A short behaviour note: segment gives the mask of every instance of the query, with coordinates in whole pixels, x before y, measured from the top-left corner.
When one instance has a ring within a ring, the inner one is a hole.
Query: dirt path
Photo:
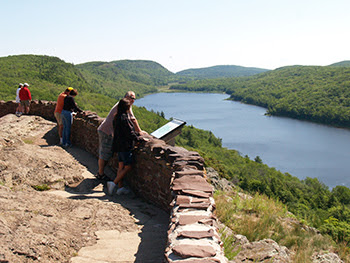
[[[55,124],[35,116],[23,116],[19,118],[11,114],[0,118],[0,262],[71,262],[75,263],[96,262],[162,262],[166,240],[166,234],[169,216],[165,212],[142,200],[132,194],[120,196],[108,196],[103,182],[96,180],[93,175],[97,170],[97,161],[94,156],[76,147],[65,150],[55,144],[57,140]],[[49,184],[51,190],[42,192],[34,190]],[[107,174],[111,176],[115,173],[107,169]]]

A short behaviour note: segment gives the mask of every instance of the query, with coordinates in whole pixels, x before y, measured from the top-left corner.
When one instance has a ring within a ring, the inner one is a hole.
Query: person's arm
[[[72,97],[71,96],[72,106],[73,111],[78,112],[82,112],[84,111],[80,109],[75,102],[74,98]]]
[[[139,125],[137,120],[134,115],[131,106],[129,112],[130,118],[134,126],[136,132],[140,134],[147,133],[147,132],[141,130],[140,126]]]
[[[141,133],[142,131],[140,127],[136,118],[131,120],[134,126],[135,130],[137,133]]]
[[[134,129],[133,124],[126,114],[122,117],[122,123],[121,123],[124,135],[128,138],[132,140],[139,141],[140,139],[137,132]]]

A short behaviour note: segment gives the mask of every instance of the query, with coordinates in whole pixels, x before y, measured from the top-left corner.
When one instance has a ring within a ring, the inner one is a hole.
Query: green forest
[[[216,66],[204,68],[194,69],[189,69],[181,71],[176,73],[177,76],[183,76],[188,77],[191,79],[214,79],[219,78],[236,77],[249,76],[257,74],[268,71],[267,69],[255,68],[230,65],[224,65],[220,66]]]
[[[280,115],[326,123],[332,125],[349,127],[350,105],[350,67],[345,63],[324,67],[310,67],[300,66],[286,67],[246,77],[193,80],[193,76],[187,79],[170,72],[157,63],[150,61],[134,61],[128,60],[109,62],[95,62],[73,65],[55,57],[30,55],[0,57],[0,100],[14,100],[18,82],[26,82],[30,84],[30,90],[34,100],[56,100],[59,93],[69,86],[77,88],[80,94],[76,97],[77,105],[83,109],[97,112],[101,117],[105,117],[114,103],[122,97],[127,90],[135,90],[137,97],[156,92],[161,88],[168,87],[168,83],[184,83],[172,85],[171,89],[201,92],[226,92],[234,99],[266,107],[269,114]],[[337,242],[350,243],[350,189],[339,185],[331,190],[315,178],[308,178],[301,180],[287,173],[284,174],[274,168],[268,167],[258,156],[253,160],[241,155],[236,151],[222,147],[221,139],[214,136],[211,132],[198,129],[192,126],[185,126],[181,135],[177,137],[176,145],[199,152],[205,160],[205,164],[216,169],[221,176],[233,182],[242,189],[250,193],[260,193],[286,204],[289,210],[306,223],[317,228],[324,234],[328,234]],[[148,112],[144,107],[133,107],[142,129],[150,133],[167,122],[163,113]]]
[[[340,65],[328,66],[324,67],[318,66],[295,66],[285,67],[248,77],[199,80],[170,86],[172,89],[201,92],[224,92],[231,95],[230,99],[260,106],[267,108],[267,114],[279,116],[285,116],[293,118],[321,123],[334,126],[350,127],[350,69],[345,62]]]

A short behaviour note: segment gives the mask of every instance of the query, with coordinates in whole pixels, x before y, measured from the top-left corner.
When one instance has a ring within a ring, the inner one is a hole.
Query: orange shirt
[[[62,92],[58,97],[56,106],[55,111],[56,112],[57,112],[61,113],[64,105],[64,99],[67,95],[66,93]]]

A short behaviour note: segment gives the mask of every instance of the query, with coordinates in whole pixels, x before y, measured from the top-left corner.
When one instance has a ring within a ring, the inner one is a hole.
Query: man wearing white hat
[[[22,109],[23,109],[25,114],[28,114],[30,109],[30,103],[32,99],[31,94],[28,88],[29,84],[28,83],[24,83],[24,84],[20,91],[19,92],[19,96],[21,103]]]

